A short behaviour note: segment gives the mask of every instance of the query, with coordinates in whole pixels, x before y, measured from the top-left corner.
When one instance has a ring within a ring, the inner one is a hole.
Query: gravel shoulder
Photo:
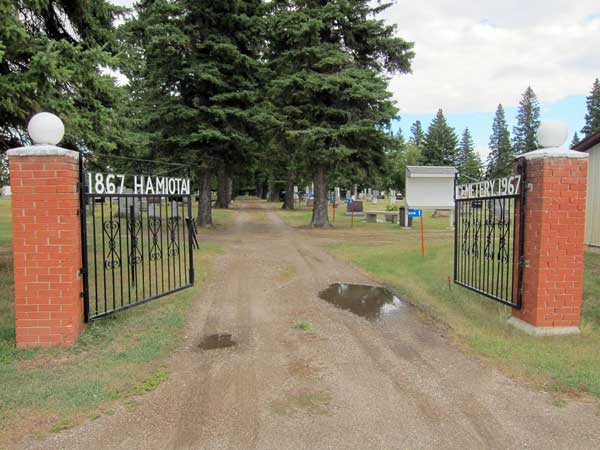
[[[594,401],[570,401],[566,406],[556,407],[551,395],[522,386],[453,347],[444,335],[422,320],[411,307],[376,324],[320,301],[318,293],[334,282],[374,284],[363,272],[330,256],[310,231],[299,231],[285,226],[274,212],[263,209],[258,201],[246,200],[241,202],[234,227],[210,236],[224,246],[226,252],[217,258],[204,292],[190,312],[184,345],[169,359],[170,377],[156,390],[137,399],[139,405],[133,412],[121,407],[113,414],[38,441],[31,437],[21,443],[20,449],[346,449],[595,449],[600,441],[600,421]],[[207,351],[197,348],[204,336],[216,333],[231,333],[235,347]],[[291,327],[298,319],[310,322],[315,329],[310,333]]]

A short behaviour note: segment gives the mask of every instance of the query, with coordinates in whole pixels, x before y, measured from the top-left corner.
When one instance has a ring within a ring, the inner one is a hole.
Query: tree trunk
[[[229,204],[228,199],[228,178],[226,172],[224,168],[219,168],[217,172],[217,198],[215,206],[217,208],[228,208]]]
[[[294,210],[294,188],[295,174],[292,172],[288,173],[287,182],[286,192],[283,205],[282,204],[282,209]]]
[[[261,194],[260,198],[264,200],[268,199],[267,198],[268,192],[268,186],[266,182],[267,181],[262,181],[261,184]]]
[[[279,187],[278,183],[274,181],[270,181],[269,184],[270,197],[269,201],[272,202],[279,202],[280,200],[280,196]]]
[[[328,217],[327,188],[327,178],[324,167],[318,167],[314,176],[314,199],[311,223],[311,227],[316,228],[322,228],[331,227]]]
[[[212,219],[211,196],[211,171],[207,168],[201,168],[198,173],[200,185],[199,190],[198,208],[197,225],[203,227],[213,227]]]
[[[232,174],[228,174],[227,180],[228,178],[227,189],[227,195],[228,203],[229,205],[234,198],[233,187],[233,177],[230,175]]]
[[[232,178],[232,189],[231,200],[235,200],[241,193],[240,192],[240,179],[239,175],[236,177]]]
[[[263,194],[263,185],[262,181],[258,180],[256,182],[256,197],[258,198],[262,198]]]

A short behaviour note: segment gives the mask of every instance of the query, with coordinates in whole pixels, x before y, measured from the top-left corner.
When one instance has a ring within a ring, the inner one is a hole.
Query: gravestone
[[[161,197],[148,197],[147,200],[148,217],[161,217]]]
[[[346,215],[350,215],[353,213],[356,215],[364,215],[363,201],[354,201],[353,203],[349,204],[346,205]]]
[[[138,214],[141,210],[141,202],[139,198],[135,197],[118,197],[118,208],[117,212],[118,216],[123,218],[128,216],[131,211],[131,206],[135,207],[134,208],[135,214]],[[123,188],[122,194],[133,194],[133,189],[129,188]],[[95,201],[101,200],[100,198],[96,198]]]

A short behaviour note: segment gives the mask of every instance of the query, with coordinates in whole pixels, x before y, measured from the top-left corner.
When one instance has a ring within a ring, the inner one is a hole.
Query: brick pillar
[[[14,274],[15,290],[16,344],[18,348],[31,347],[66,346],[73,345],[83,328],[83,303],[81,298],[82,284],[79,274],[81,266],[81,245],[78,184],[79,177],[77,152],[47,145],[38,145],[8,151],[12,196]]]
[[[587,169],[587,154],[563,149],[543,149],[524,155],[527,163],[527,179],[528,189],[524,208],[525,220],[524,250],[525,266],[523,273],[522,309],[513,311],[510,322],[517,327],[535,335],[565,334],[578,333],[583,293],[584,239]]]

